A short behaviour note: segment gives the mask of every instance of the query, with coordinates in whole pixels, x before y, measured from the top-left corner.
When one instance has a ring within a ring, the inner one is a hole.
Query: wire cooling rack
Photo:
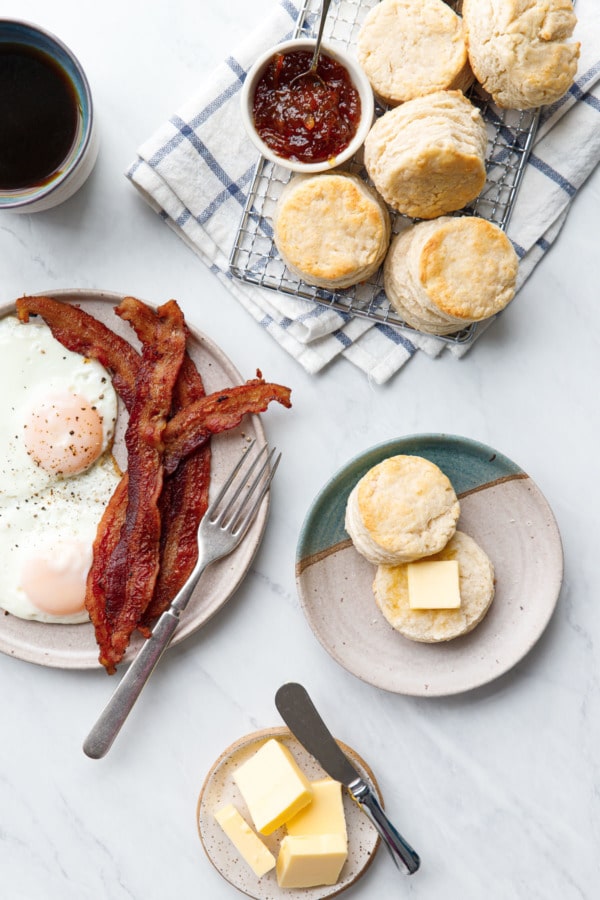
[[[307,284],[289,271],[279,256],[273,241],[272,215],[282,190],[292,176],[291,172],[260,157],[257,165],[229,261],[231,273],[240,280],[307,300],[311,300],[350,316],[358,316],[388,324],[414,334],[415,330],[401,319],[384,294],[382,269],[370,280],[347,289],[333,292]],[[481,216],[506,230],[538,125],[539,110],[514,111],[499,109],[476,84],[467,95],[482,112],[488,135],[486,162],[487,179],[484,189],[476,200],[457,213]],[[331,46],[353,51],[356,46],[358,33],[367,14],[379,0],[333,0],[325,25],[324,38]],[[300,11],[294,36],[312,36],[321,0],[305,0]],[[452,335],[438,338],[447,343],[464,345],[473,342],[477,331],[476,323]],[[369,181],[359,154],[344,168]],[[410,220],[391,209],[393,232],[399,231]],[[461,0],[447,0],[449,6],[460,12]],[[381,115],[386,108],[377,104],[376,115]]]

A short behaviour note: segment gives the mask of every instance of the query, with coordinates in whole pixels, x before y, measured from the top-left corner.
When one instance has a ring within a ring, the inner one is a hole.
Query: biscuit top
[[[458,319],[479,320],[495,314],[505,307],[514,295],[518,264],[518,259],[510,241],[499,227],[481,217],[449,217],[438,221],[421,249],[419,264],[419,278],[424,289],[437,308],[446,314]]]
[[[279,202],[274,219],[276,244],[285,259],[307,274],[320,279],[337,280],[379,261],[389,239],[389,218],[387,211],[360,179],[346,174],[334,173],[312,176],[299,176],[292,180]]]
[[[470,61],[478,80],[500,106],[507,108],[527,109],[554,102],[568,90],[575,77],[580,48],[579,43],[567,43],[573,32],[576,21],[571,0],[463,0],[463,18]]]
[[[459,505],[452,484],[444,473],[433,463],[421,457],[400,455],[387,459],[372,468],[358,483],[357,498],[359,511],[362,523],[372,539],[384,549],[394,551],[409,547],[414,543],[420,544],[420,556],[441,548],[429,543],[428,534],[437,543],[437,532],[442,528],[444,535],[441,546],[447,541],[454,531],[459,512]]]
[[[376,93],[392,103],[398,103],[435,91],[455,87],[466,88],[472,79],[463,36],[461,20],[443,0],[382,0],[368,14],[359,34],[357,43],[358,59]]]

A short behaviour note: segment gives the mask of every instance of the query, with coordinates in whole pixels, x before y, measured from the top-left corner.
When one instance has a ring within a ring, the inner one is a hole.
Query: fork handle
[[[146,683],[167,646],[179,622],[179,613],[170,608],[161,615],[150,636],[143,645],[89,733],[83,745],[84,753],[90,758],[99,759],[107,753],[119,732]]]
[[[172,601],[170,607],[161,615],[153,629],[150,637],[145,641],[82,745],[84,752],[89,758],[98,759],[104,756],[110,748],[145,685],[169,643],[197,583],[205,568],[214,558],[201,549],[195,566],[187,581]]]

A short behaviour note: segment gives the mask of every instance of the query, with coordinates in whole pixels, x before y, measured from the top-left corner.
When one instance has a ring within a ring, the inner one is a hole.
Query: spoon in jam
[[[317,68],[325,21],[331,0],[322,0],[318,30],[313,56],[309,67],[305,72],[301,72],[290,81],[290,86],[302,79],[309,77],[317,80],[325,86],[323,80],[317,73]]]

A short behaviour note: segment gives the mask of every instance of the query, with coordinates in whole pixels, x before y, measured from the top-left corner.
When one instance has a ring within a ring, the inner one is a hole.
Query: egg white
[[[5,387],[0,398],[0,607],[20,618],[56,623],[88,621],[87,611],[65,616],[56,616],[35,608],[20,585],[22,574],[36,557],[50,558],[62,553],[66,564],[73,565],[73,552],[85,554],[86,572],[89,567],[97,527],[121,475],[110,451],[117,415],[117,398],[108,373],[100,364],[67,350],[55,339],[46,324],[37,318],[23,325],[14,316],[0,320],[0,380]],[[23,426],[32,410],[36,410],[46,397],[66,391],[82,397],[97,409],[102,420],[103,454],[84,472],[65,477],[47,472],[35,463],[24,448]],[[75,560],[80,567],[83,561]]]
[[[55,616],[38,609],[32,604],[21,586],[22,574],[36,557],[51,558],[58,549],[80,544],[85,545],[86,573],[91,563],[93,546],[98,524],[120,478],[120,473],[109,452],[91,468],[77,477],[62,481],[26,498],[12,498],[0,507],[0,606],[17,617],[47,622],[79,622],[89,620],[86,611],[67,616]]]

